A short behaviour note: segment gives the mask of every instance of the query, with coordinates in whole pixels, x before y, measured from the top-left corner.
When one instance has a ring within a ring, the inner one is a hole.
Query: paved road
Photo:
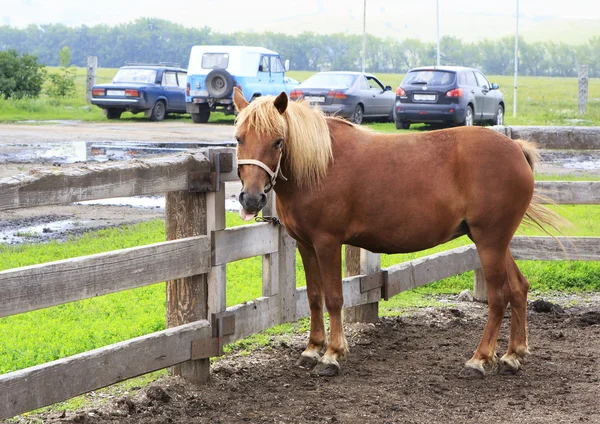
[[[6,124],[0,125],[0,144],[53,142],[92,141],[123,141],[170,142],[180,141],[195,142],[215,142],[232,141],[234,137],[234,125],[200,124],[195,124],[184,122],[171,122],[167,121],[157,122],[95,122],[87,123],[75,121],[60,121],[55,123],[15,124]]]

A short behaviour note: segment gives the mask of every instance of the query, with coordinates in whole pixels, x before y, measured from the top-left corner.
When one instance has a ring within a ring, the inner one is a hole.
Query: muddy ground
[[[529,342],[532,353],[518,375],[499,375],[492,369],[483,380],[466,380],[458,376],[463,362],[468,359],[479,340],[486,318],[485,306],[471,302],[459,302],[448,308],[430,308],[408,311],[406,316],[384,318],[377,324],[347,324],[345,329],[351,351],[348,360],[342,364],[344,374],[333,378],[313,377],[309,372],[295,368],[295,362],[305,346],[306,334],[272,337],[270,345],[249,355],[229,354],[213,364],[210,382],[202,387],[194,386],[179,378],[171,377],[162,378],[151,385],[99,402],[99,396],[87,396],[93,400],[84,410],[28,416],[22,423],[39,419],[50,423],[301,423],[600,423],[600,296],[586,298],[567,296],[550,300],[572,306],[564,309],[532,303],[529,309]],[[507,349],[508,328],[505,321],[499,343],[500,349]]]

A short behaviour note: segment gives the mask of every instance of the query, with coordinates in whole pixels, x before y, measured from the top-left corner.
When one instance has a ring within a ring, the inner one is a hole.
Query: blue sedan
[[[159,65],[129,65],[120,68],[110,84],[94,85],[92,89],[92,97],[91,102],[103,109],[108,119],[119,119],[124,110],[134,113],[144,112],[147,117],[154,121],[162,121],[168,113],[186,113],[185,100],[185,92],[187,71],[178,67]]]

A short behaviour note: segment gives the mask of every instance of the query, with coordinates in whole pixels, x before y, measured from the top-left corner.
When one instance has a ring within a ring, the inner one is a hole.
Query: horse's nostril
[[[265,193],[261,193],[260,198],[260,203],[264,205],[265,204],[266,204],[267,199],[267,195]]]

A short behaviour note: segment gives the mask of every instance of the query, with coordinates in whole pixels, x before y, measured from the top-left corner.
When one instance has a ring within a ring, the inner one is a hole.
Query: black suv
[[[147,117],[154,121],[161,121],[169,113],[186,113],[185,98],[185,91],[187,75],[187,71],[177,66],[162,64],[155,65],[137,64],[129,64],[120,68],[110,84],[93,85],[91,102],[103,109],[108,119],[119,119],[124,110],[134,113],[144,112]]]
[[[497,84],[491,84],[481,72],[472,68],[448,66],[441,67],[423,67],[410,70],[396,91],[396,101],[394,109],[394,118],[397,129],[408,129],[411,123],[440,123],[466,125],[472,125],[477,122],[488,122],[495,125],[503,125],[505,106],[504,99]]]

